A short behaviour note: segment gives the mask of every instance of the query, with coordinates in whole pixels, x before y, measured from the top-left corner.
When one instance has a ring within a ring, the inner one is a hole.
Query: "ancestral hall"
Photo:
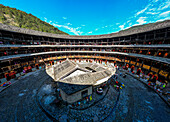
[[[79,63],[75,62],[68,59],[65,61],[64,61],[61,63],[48,68],[47,72],[58,84],[59,89],[63,100],[69,103],[73,103],[83,98],[92,94],[92,89],[104,83],[107,83],[108,79],[115,73],[115,68],[111,66],[109,67],[104,67],[103,65],[94,63],[87,62],[81,63]]]

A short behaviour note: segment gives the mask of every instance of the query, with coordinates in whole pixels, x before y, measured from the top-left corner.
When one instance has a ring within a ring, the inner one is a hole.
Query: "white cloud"
[[[44,21],[47,22],[47,18],[45,17],[44,16]]]
[[[132,20],[129,20],[125,23],[128,23]]]
[[[122,31],[124,29],[125,23],[124,24],[119,26],[119,29],[120,27]]]
[[[137,16],[145,12],[148,8],[148,6],[145,7],[145,8],[138,12],[137,12],[135,16]]]
[[[135,17],[139,15],[144,13],[149,14],[155,15],[153,14],[157,14],[159,13],[155,12],[157,10],[157,8],[153,8],[154,4],[155,6],[159,0],[151,0],[153,1],[150,0],[147,6],[143,9],[139,11],[135,14]],[[163,4],[160,4],[163,6],[159,8],[163,9],[162,8],[162,7],[166,7],[165,6],[163,1]],[[165,0],[168,1],[170,2],[170,0]],[[154,11],[154,12],[150,12],[150,11]],[[168,6],[167,4],[166,8]]]
[[[80,29],[82,27],[76,27],[78,28],[74,28],[76,29]]]
[[[133,23],[129,23],[129,26],[133,25],[131,24]]]
[[[170,0],[166,0],[160,4],[158,10],[163,10],[169,8],[170,8]]]
[[[140,25],[145,24],[147,21],[144,20],[148,17],[140,17],[136,22],[140,23],[138,24]]]
[[[170,11],[166,11],[166,12],[161,13],[160,16],[167,17],[165,16],[170,16]]]
[[[66,17],[62,17],[64,19],[68,19]]]
[[[52,21],[50,21],[49,23],[50,25]]]
[[[164,21],[165,20],[170,19],[170,17],[168,17],[166,18],[157,20],[156,22]]]
[[[80,26],[84,26],[86,25],[82,25]]]
[[[52,25],[60,28],[64,28],[69,30],[69,32],[71,32],[75,34],[76,35],[80,35],[84,32],[82,32],[79,30],[78,30],[80,27],[75,28],[67,26],[68,25],[61,25],[53,23]]]
[[[156,9],[157,8],[150,8],[149,11],[154,11],[155,13]]]
[[[159,12],[146,12],[146,14],[150,14],[153,15],[161,13]]]
[[[71,32],[75,34],[76,35],[82,35],[80,34],[84,33],[79,30],[78,29],[82,28],[80,27],[75,28],[67,26],[69,25],[73,25],[70,23],[66,23],[65,25],[61,25],[57,23],[59,22],[52,23],[52,21],[47,22],[49,21],[46,20],[48,19],[44,17],[44,21],[49,23],[50,24],[56,27],[67,29],[70,31],[68,32]]]
[[[99,29],[97,28],[94,30],[97,31]]]
[[[90,33],[88,34],[92,33],[92,31],[87,33]]]
[[[154,0],[151,2],[158,2],[158,0]]]
[[[170,9],[167,8],[170,8],[170,0],[148,0],[148,4],[147,5],[143,7],[144,8],[134,13],[134,15],[126,19],[127,20],[123,23],[116,23],[117,27],[118,25],[121,30],[123,29],[126,29],[132,26],[141,25],[149,23],[152,23],[157,21],[161,21],[165,20],[170,19]]]
[[[68,25],[73,25],[70,23],[65,23]]]

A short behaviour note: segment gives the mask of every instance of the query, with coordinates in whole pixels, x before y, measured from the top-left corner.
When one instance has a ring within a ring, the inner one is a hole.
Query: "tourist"
[[[8,73],[5,73],[5,77],[8,82],[11,78],[9,70]]]
[[[152,77],[151,83],[152,81],[153,85],[156,85],[156,80],[157,82],[158,78],[157,74],[154,74]]]
[[[134,68],[135,68],[133,64],[131,67],[131,72],[133,73]]]
[[[140,78],[141,69],[142,68],[138,68],[137,71],[136,75],[137,74]]]

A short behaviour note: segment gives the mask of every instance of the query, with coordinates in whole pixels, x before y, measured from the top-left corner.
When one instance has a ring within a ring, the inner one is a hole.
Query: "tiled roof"
[[[67,35],[59,34],[55,34],[43,32],[27,29],[17,27],[13,26],[7,25],[0,23],[0,29],[3,30],[14,32],[16,32],[26,34],[39,36],[43,36],[56,38],[69,39],[100,39],[109,38],[125,36],[134,34],[146,32],[159,29],[163,28],[170,27],[170,20],[166,20],[166,21],[154,23],[155,24],[148,24],[150,25],[135,28],[121,31],[115,33],[99,35],[82,36]]]

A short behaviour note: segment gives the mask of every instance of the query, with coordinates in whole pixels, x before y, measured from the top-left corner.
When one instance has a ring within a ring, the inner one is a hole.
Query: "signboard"
[[[137,63],[133,61],[129,62],[134,65]]]
[[[168,72],[162,70],[158,73],[161,75],[167,77],[168,76]]]
[[[143,65],[140,63],[138,63],[135,65],[141,67]]]
[[[143,68],[148,69],[149,71],[150,67],[150,66],[143,64]]]
[[[57,57],[52,57],[53,60],[57,59]]]
[[[129,63],[129,60],[125,60],[125,62]]]
[[[158,73],[159,69],[152,67],[151,66],[151,71],[153,71],[157,73]]]

